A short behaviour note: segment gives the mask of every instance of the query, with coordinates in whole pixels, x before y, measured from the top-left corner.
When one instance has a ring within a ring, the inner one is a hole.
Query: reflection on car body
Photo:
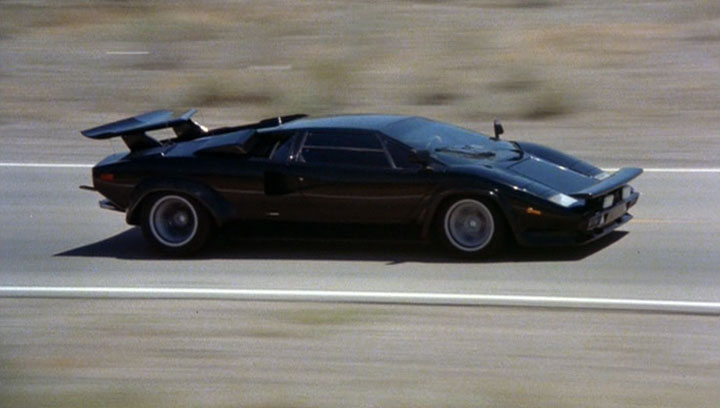
[[[637,168],[624,168],[612,174],[562,152],[532,143],[501,140],[502,126],[495,124],[495,138],[445,123],[414,116],[384,115],[345,115],[311,118],[301,115],[281,116],[246,125],[208,130],[191,119],[194,110],[175,118],[170,111],[155,111],[81,132],[92,139],[122,137],[131,151],[109,156],[93,167],[93,188],[106,197],[100,206],[125,212],[128,224],[140,225],[147,239],[158,248],[171,254],[188,254],[199,250],[217,228],[231,221],[281,220],[291,222],[310,222],[362,224],[404,224],[420,226],[422,238],[434,238],[458,255],[487,256],[501,247],[507,236],[524,245],[583,244],[603,236],[633,218],[628,212],[640,195],[628,183],[643,172]],[[149,136],[146,132],[172,127],[177,137],[159,141]]]

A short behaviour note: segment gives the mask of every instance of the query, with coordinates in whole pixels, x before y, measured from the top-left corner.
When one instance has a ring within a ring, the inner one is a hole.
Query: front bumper
[[[522,231],[516,234],[516,238],[521,245],[530,246],[563,246],[582,245],[592,242],[605,236],[630,221],[634,217],[627,211],[636,204],[639,198],[639,192],[634,192],[631,196],[608,209],[584,214],[580,216],[570,216],[558,223],[568,228],[555,229],[535,230],[530,229]]]

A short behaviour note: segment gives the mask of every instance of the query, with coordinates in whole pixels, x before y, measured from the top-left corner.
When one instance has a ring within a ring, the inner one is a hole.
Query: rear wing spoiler
[[[631,181],[643,173],[643,169],[639,168],[633,168],[630,167],[626,168],[622,168],[596,184],[577,192],[571,194],[572,196],[580,198],[591,198],[601,196]]]
[[[179,140],[188,140],[203,136],[207,133],[206,129],[190,118],[198,111],[192,109],[175,118],[172,111],[166,110],[160,110],[151,112],[81,131],[82,135],[92,139],[107,139],[121,136],[131,151],[137,151],[159,146],[161,143],[149,136],[144,132],[166,128],[173,128]]]
[[[146,134],[145,132],[167,128],[172,128],[177,136],[177,141],[186,141],[205,136],[211,136],[247,130],[275,127],[307,116],[303,114],[296,114],[265,119],[255,123],[240,126],[214,129],[209,131],[191,118],[198,110],[192,109],[175,118],[172,111],[166,110],[159,110],[124,119],[82,131],[81,134],[89,138],[99,140],[117,137],[122,137],[131,152],[143,150],[163,145],[161,143]]]

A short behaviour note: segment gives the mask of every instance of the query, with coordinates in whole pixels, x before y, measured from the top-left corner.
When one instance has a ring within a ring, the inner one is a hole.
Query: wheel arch
[[[236,213],[234,206],[223,197],[219,193],[208,186],[200,182],[182,179],[147,179],[138,184],[131,195],[126,217],[127,223],[131,225],[139,225],[141,221],[142,209],[143,205],[152,196],[158,193],[173,193],[185,195],[199,202],[210,215],[216,225],[220,226],[229,220],[235,217]]]
[[[500,215],[514,237],[517,235],[518,228],[515,221],[510,203],[502,197],[500,193],[494,189],[465,189],[461,190],[448,190],[436,195],[429,204],[422,220],[422,238],[427,238],[430,236],[434,222],[440,211],[450,202],[463,198],[476,198],[484,200],[500,211]]]

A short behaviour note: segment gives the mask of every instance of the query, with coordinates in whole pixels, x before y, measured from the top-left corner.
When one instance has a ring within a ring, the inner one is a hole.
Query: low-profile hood
[[[575,171],[546,160],[528,154],[524,159],[508,167],[508,170],[526,178],[549,187],[559,192],[570,194],[586,189],[599,182],[596,178]]]

